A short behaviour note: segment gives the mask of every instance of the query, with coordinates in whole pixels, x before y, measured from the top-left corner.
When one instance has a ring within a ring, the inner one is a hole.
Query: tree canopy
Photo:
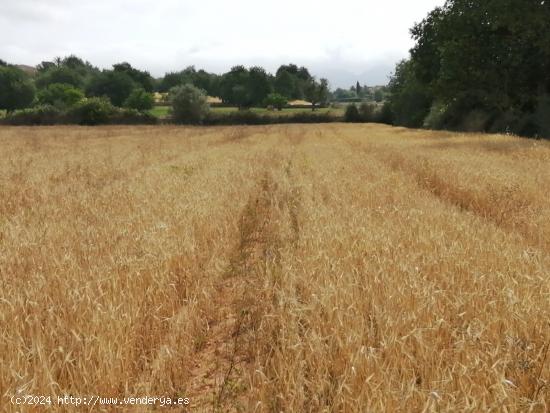
[[[88,96],[102,97],[108,97],[113,105],[118,106],[122,106],[123,104],[137,86],[133,79],[125,72],[113,70],[105,70],[93,77],[87,87],[86,92]]]
[[[550,2],[538,0],[488,0],[481,2],[466,0],[448,0],[443,7],[436,8],[421,22],[415,25],[410,32],[415,42],[409,61],[398,65],[391,83],[392,94],[391,103],[398,124],[419,126],[430,115],[430,121],[443,127],[462,129],[469,127],[467,120],[471,113],[483,114],[487,121],[478,123],[480,128],[486,130],[498,130],[508,126],[520,134],[527,128],[537,128],[538,114],[550,91]],[[506,116],[510,121],[501,121]]]
[[[35,88],[32,81],[29,76],[19,69],[11,66],[0,66],[0,108],[9,112],[28,107],[33,101],[35,97]]]

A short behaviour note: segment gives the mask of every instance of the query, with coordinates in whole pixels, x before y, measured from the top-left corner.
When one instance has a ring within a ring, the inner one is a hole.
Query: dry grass
[[[449,134],[366,125],[335,125],[220,128],[134,127],[69,128],[0,128],[0,409],[7,412],[40,410],[11,405],[7,397],[18,391],[28,394],[126,396],[190,396],[194,411],[361,412],[547,411],[550,407],[550,196],[550,144],[510,137]],[[47,408],[47,411],[84,411],[81,407]],[[115,408],[106,406],[92,410],[110,412]],[[121,411],[149,411],[135,407]]]

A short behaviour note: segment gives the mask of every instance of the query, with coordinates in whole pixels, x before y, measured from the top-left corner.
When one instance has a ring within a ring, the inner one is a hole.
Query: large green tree
[[[419,127],[423,126],[424,120],[428,114],[433,101],[433,98],[428,87],[417,79],[414,66],[414,62],[410,60],[404,60],[397,65],[395,72],[391,79],[389,87],[391,95],[389,104],[393,112],[394,123],[409,127]]]
[[[113,65],[113,69],[115,72],[119,72],[127,74],[135,83],[140,85],[146,92],[152,92],[154,88],[154,80],[150,74],[146,71],[142,71],[132,67],[128,62],[124,62]]]
[[[121,107],[135,88],[139,87],[130,76],[125,72],[110,70],[105,70],[94,76],[87,87],[86,92],[87,96],[103,97],[101,96],[108,97],[113,105]]]
[[[76,88],[83,88],[85,83],[85,79],[83,75],[76,70],[66,66],[57,66],[50,66],[46,69],[39,72],[36,81],[36,86],[40,89],[45,88],[52,84],[68,84]]]
[[[209,73],[202,69],[197,71],[194,66],[190,66],[183,70],[178,72],[172,72],[166,73],[164,77],[159,81],[158,88],[158,92],[167,92],[173,87],[187,84],[191,84],[202,90],[206,91],[209,96],[220,96],[220,77],[213,73]]]
[[[472,112],[485,113],[488,125],[506,113],[517,112],[529,116],[540,113],[541,102],[550,91],[550,2],[539,0],[488,0],[482,1],[460,0],[448,0],[443,7],[436,8],[421,22],[414,26],[411,32],[416,44],[411,51],[410,63],[397,69],[392,84],[392,107],[413,108],[422,94],[432,100],[434,107],[441,108],[442,126],[460,128],[465,118]],[[396,112],[396,122],[403,122],[406,117]],[[416,117],[413,123],[419,123]]]
[[[6,110],[7,112],[11,112],[17,109],[22,109],[31,105],[35,97],[35,88],[31,80],[28,75],[19,69],[12,66],[0,66],[0,109]]]
[[[329,96],[329,91],[328,80],[323,78],[318,82],[313,78],[311,78],[306,85],[305,90],[305,95],[307,99],[311,102],[313,112],[318,104],[326,104]]]
[[[240,109],[250,107],[252,104],[252,92],[249,88],[249,84],[250,72],[243,66],[233,66],[231,70],[223,75],[220,82],[220,96],[225,103],[237,105]]]
[[[261,67],[256,66],[251,68],[250,68],[246,87],[249,91],[250,95],[250,103],[255,106],[259,106],[262,105],[265,99],[272,90],[272,88],[269,76],[265,70]]]

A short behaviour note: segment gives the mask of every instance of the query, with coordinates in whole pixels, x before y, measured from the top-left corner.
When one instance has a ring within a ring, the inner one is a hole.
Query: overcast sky
[[[443,4],[445,0],[344,0],[325,2],[317,0],[202,0],[198,1],[176,0],[0,0],[0,58],[11,63],[34,65],[57,56],[75,54],[105,69],[118,61],[126,61],[157,76],[192,65],[214,72],[222,72],[237,64],[260,65],[273,73],[280,64],[291,62],[309,67],[315,76],[328,78],[332,87],[348,87],[357,80],[370,85],[385,83],[396,62],[406,56],[412,45],[409,29],[435,7]]]

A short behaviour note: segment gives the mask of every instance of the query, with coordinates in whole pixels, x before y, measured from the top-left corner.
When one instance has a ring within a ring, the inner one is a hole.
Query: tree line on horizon
[[[167,73],[160,79],[153,78],[149,72],[137,69],[127,62],[114,64],[111,69],[101,70],[73,54],[64,58],[57,58],[52,62],[43,62],[35,68],[37,72],[30,75],[17,67],[0,60],[0,108],[10,112],[36,105],[51,105],[63,109],[85,98],[102,97],[109,99],[111,105],[139,110],[149,110],[154,104],[154,92],[168,93],[173,88],[187,84],[195,86],[207,95],[221,98],[223,103],[241,108],[270,105],[280,108],[291,100],[308,100],[313,106],[326,104],[331,96],[327,79],[317,79],[311,75],[308,69],[294,64],[282,65],[273,76],[260,66],[249,67],[236,66],[226,73],[220,75],[196,69],[192,66],[180,71]]]
[[[326,104],[330,99],[347,102],[375,101],[381,103],[373,109],[384,116],[371,117],[372,108],[368,105],[358,108],[349,105],[347,118],[357,121],[371,121],[375,119],[401,126],[420,128],[513,133],[526,136],[550,137],[550,10],[550,0],[447,0],[443,6],[437,7],[410,30],[415,43],[408,58],[398,63],[387,87],[370,88],[358,83],[348,90],[340,89],[330,92],[327,79],[316,79],[307,68],[293,64],[283,65],[272,75],[259,66],[250,67],[236,66],[226,73],[218,75],[191,66],[181,71],[166,73],[161,79],[155,79],[146,71],[139,70],[124,62],[102,70],[73,55],[40,64],[33,77],[0,60],[0,109],[10,111],[35,105],[48,105],[60,108],[71,107],[86,99],[107,99],[110,105],[144,112],[154,104],[152,92],[167,92],[184,85],[192,85],[207,95],[220,97],[225,104],[242,108],[261,106],[283,107],[289,100],[304,99],[316,105]]]

